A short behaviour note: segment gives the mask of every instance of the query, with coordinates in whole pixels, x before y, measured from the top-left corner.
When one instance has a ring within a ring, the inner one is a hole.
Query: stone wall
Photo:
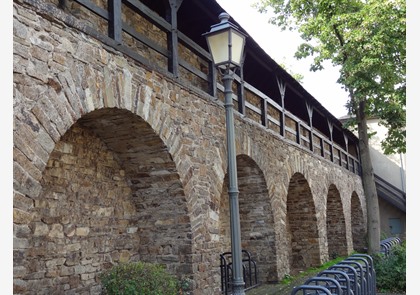
[[[221,102],[146,66],[136,62],[87,35],[57,19],[60,10],[42,10],[42,4],[33,6],[17,0],[14,5],[14,294],[45,293],[96,294],[100,292],[99,273],[118,262],[141,260],[165,264],[173,274],[193,279],[194,294],[216,294],[220,293],[219,254],[229,249],[225,110]],[[239,193],[243,246],[248,249],[261,267],[263,280],[275,281],[300,267],[306,267],[328,261],[328,234],[343,235],[347,238],[345,248],[348,254],[353,248],[356,227],[365,224],[365,201],[360,177],[286,142],[276,133],[235,113],[235,125],[238,166]],[[341,200],[343,214],[328,216],[327,205],[332,196]],[[346,223],[337,231],[327,231],[328,218]],[[303,244],[298,240],[306,233],[310,233]],[[329,194],[331,184],[337,189],[335,194]]]

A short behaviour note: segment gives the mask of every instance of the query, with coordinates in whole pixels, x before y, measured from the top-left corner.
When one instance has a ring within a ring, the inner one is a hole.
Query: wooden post
[[[267,109],[267,100],[265,98],[261,98],[261,124],[266,127],[268,126]]]
[[[167,13],[167,19],[171,25],[171,30],[168,34],[168,48],[170,53],[168,67],[169,72],[173,74],[175,78],[178,78],[178,70],[179,65],[178,58],[179,57],[178,50],[178,39],[177,16],[177,12],[179,8],[182,3],[182,0],[169,0],[170,8],[169,13]]]
[[[328,125],[330,133],[330,143],[331,141],[330,148],[331,153],[330,155],[330,159],[334,164],[334,150],[333,133],[333,124],[328,118]]]
[[[343,133],[345,144],[346,160],[347,160],[346,163],[346,168],[348,171],[349,167],[349,158],[348,143],[348,136],[344,133]]]
[[[313,124],[312,126],[313,111],[314,109],[312,105],[310,105],[306,100],[306,106],[308,114],[309,119],[310,131],[310,149],[313,153],[314,152],[313,141]]]
[[[276,75],[276,79],[278,87],[280,92],[281,98],[281,112],[280,121],[281,127],[280,132],[281,136],[285,137],[285,108],[284,103],[286,87],[287,86],[280,82],[279,82],[278,78]]]
[[[243,67],[239,68],[241,69],[237,69],[240,71],[240,83],[238,91],[238,111],[243,115],[247,114],[246,113],[246,104],[245,91],[243,73]]]
[[[121,0],[112,0],[110,1],[109,10],[110,22],[108,27],[109,35],[112,38],[119,44],[123,43],[122,42],[122,24],[121,13],[122,15],[121,6]]]

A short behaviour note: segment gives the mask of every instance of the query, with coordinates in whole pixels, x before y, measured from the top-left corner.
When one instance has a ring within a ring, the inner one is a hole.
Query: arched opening
[[[96,293],[100,289],[98,275],[104,270],[119,262],[141,261],[165,264],[170,272],[179,275],[192,275],[191,232],[184,192],[173,160],[164,144],[147,123],[130,112],[116,109],[103,109],[87,114],[71,127],[56,145],[49,159],[41,180],[42,191],[30,212],[33,218],[29,226],[33,232],[26,253],[24,264],[35,277],[30,280],[39,293],[49,292],[61,293],[67,290]]]
[[[242,249],[249,251],[256,262],[259,272],[259,278],[261,282],[271,282],[278,281],[276,262],[274,219],[272,213],[271,204],[269,199],[267,185],[262,171],[252,159],[244,155],[239,155],[237,159],[238,182],[239,194],[239,203],[241,234],[241,241]],[[222,252],[231,252],[230,221],[228,187],[228,175],[226,175],[222,192],[220,206],[220,239]]]
[[[315,205],[309,185],[303,175],[299,173],[295,173],[290,180],[289,185],[287,199],[287,231],[289,235],[290,246],[289,259],[291,274],[295,274],[310,267],[320,265],[320,257],[319,236]]]
[[[335,185],[331,185],[328,191],[327,200],[327,230],[328,248],[329,258],[334,259],[339,256],[344,256],[348,255],[347,245],[346,230],[343,206],[339,192]]]
[[[353,246],[354,250],[361,252],[365,252],[367,248],[366,233],[366,228],[363,216],[363,213],[359,197],[358,197],[357,193],[353,192],[351,198],[351,226],[352,230]]]

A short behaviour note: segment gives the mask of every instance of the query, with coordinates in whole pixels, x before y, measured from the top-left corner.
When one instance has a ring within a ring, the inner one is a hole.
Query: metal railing
[[[320,272],[313,277],[306,280],[304,284],[297,286],[292,290],[291,295],[301,294],[308,295],[322,294],[341,295],[376,295],[376,274],[373,263],[372,257],[366,254],[355,254],[348,257],[344,260],[330,267],[326,270]]]
[[[258,271],[256,262],[252,258],[250,253],[246,250],[242,250],[242,274],[245,282],[244,291],[248,290],[258,286],[261,284],[258,279]],[[232,282],[232,252],[225,252],[220,255],[221,286],[222,291],[224,295],[231,294],[232,290],[231,282]]]
[[[401,239],[398,237],[391,237],[380,241],[380,252],[387,256],[389,255],[393,247],[394,247],[401,244]]]

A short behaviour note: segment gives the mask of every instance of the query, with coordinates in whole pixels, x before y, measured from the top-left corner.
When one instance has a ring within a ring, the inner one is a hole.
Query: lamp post
[[[204,34],[214,63],[221,73],[224,86],[224,90],[226,117],[227,149],[228,166],[229,186],[228,190],[230,211],[231,245],[233,273],[232,282],[232,295],[244,295],[244,283],[242,271],[242,256],[240,226],[239,210],[238,193],[236,155],[234,126],[232,90],[232,85],[234,78],[234,73],[236,69],[242,67],[243,61],[243,54],[245,42],[245,35],[239,31],[237,27],[228,21],[229,16],[226,12],[219,15],[220,23],[212,26],[210,32]]]

